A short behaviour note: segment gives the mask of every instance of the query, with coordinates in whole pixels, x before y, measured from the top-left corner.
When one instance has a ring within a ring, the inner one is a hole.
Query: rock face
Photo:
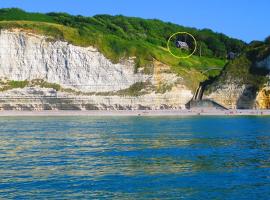
[[[229,109],[250,109],[255,107],[255,104],[256,92],[251,85],[241,85],[230,83],[231,84],[228,83],[221,86],[207,96],[207,98],[211,99],[223,106],[224,106]]]
[[[256,98],[257,106],[258,108],[263,109],[270,109],[270,85],[265,87],[258,93],[258,94]]]
[[[130,59],[117,64],[113,63],[92,47],[85,48],[72,45],[62,41],[51,42],[44,36],[35,35],[19,30],[1,30],[0,35],[0,80],[14,80],[18,81],[39,79],[51,83],[59,84],[63,88],[73,89],[69,92],[65,91],[59,91],[49,88],[43,88],[36,86],[12,89],[0,92],[0,110],[73,110],[90,110],[95,109],[108,110],[131,109],[129,110],[144,109],[174,109],[185,108],[185,104],[192,98],[193,94],[182,82],[182,78],[170,72],[170,67],[156,61],[153,62],[153,74],[149,75],[144,74],[140,69],[138,73],[134,73],[134,61]],[[137,83],[145,83],[147,82],[151,85],[150,89],[144,88],[144,94],[139,96],[117,95],[117,92],[128,89]],[[94,93],[102,93],[97,95]]]
[[[60,84],[62,87],[71,88],[86,92],[102,92],[115,91],[127,88],[137,82],[144,82],[150,77],[139,73],[134,74],[134,64],[132,60],[127,60],[122,63],[114,64],[95,49],[91,47],[85,48],[72,45],[61,41],[51,42],[47,42],[46,37],[34,35],[16,30],[11,31],[3,30],[0,33],[0,78],[7,78],[11,80],[23,80],[42,79],[47,81],[47,82]]]
[[[62,92],[58,92],[54,89],[50,89],[37,87],[28,87],[21,89],[14,89],[0,93],[0,110],[70,110],[139,110],[147,110],[170,109],[181,109],[185,108],[185,103],[189,100],[192,95],[190,91],[183,88],[174,88],[169,92],[162,94],[158,94],[154,93],[138,96],[108,96],[92,95],[88,96],[84,95],[73,95],[69,93]]]
[[[212,83],[208,87],[208,91],[204,98],[209,98],[224,106],[228,108],[239,109],[258,109],[256,108],[264,109],[268,108],[269,100],[268,96],[269,84],[270,78],[268,74],[270,70],[270,56],[269,56],[262,60],[256,62],[251,60],[254,59],[244,55],[236,59],[228,64],[225,68],[221,75]]]

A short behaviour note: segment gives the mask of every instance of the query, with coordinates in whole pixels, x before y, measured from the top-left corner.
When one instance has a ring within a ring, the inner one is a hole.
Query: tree
[[[220,42],[216,37],[211,37],[209,38],[208,38],[206,42],[207,42],[207,46],[211,49],[216,57],[222,57],[222,58],[226,57],[226,48],[224,44],[225,43]]]
[[[265,40],[266,43],[269,44],[270,44],[270,36],[268,36]]]

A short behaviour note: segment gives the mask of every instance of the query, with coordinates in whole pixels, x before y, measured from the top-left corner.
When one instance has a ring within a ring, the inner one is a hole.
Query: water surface
[[[266,199],[270,199],[270,118],[266,117],[213,117],[144,117],[106,117],[102,118],[84,117],[28,117],[22,118],[18,117],[0,118],[0,198],[7,199]]]

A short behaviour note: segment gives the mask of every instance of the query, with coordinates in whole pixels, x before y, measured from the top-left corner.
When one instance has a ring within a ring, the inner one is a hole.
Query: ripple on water
[[[9,199],[44,199],[48,198],[59,199],[94,199],[187,199],[236,199],[252,199],[270,199],[270,117],[172,117],[154,118],[132,117],[128,118],[116,117],[95,118],[91,117],[68,117],[56,118],[52,117],[22,118],[11,117],[9,118],[0,118],[0,198]]]

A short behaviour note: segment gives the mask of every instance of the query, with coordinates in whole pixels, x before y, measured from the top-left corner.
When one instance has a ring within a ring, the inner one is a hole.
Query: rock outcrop
[[[256,98],[257,106],[258,108],[263,109],[270,109],[270,85],[265,87],[260,91],[259,92]]]
[[[227,84],[220,85],[220,87],[215,90],[208,95],[207,94],[207,98],[211,99],[223,106],[229,109],[250,109],[255,107],[255,103],[256,93],[252,85],[247,85],[243,84],[243,85],[231,83],[227,83]]]

